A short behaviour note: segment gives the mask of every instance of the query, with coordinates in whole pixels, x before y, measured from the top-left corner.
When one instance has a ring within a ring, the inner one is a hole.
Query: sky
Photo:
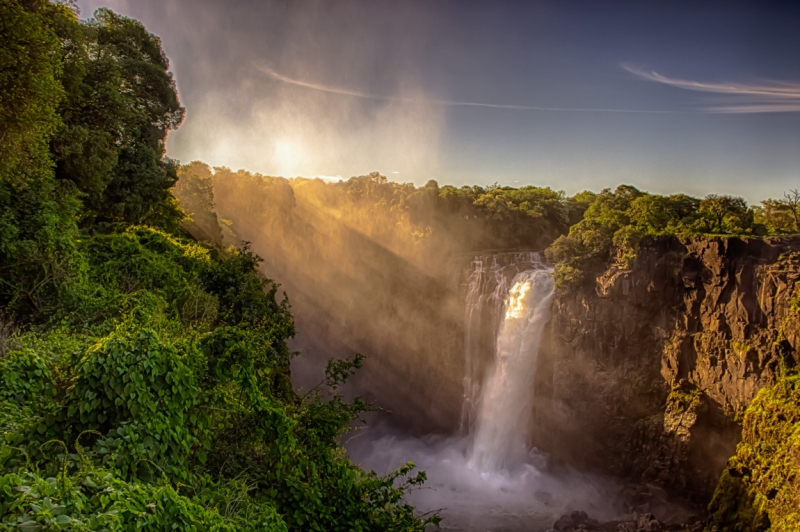
[[[800,185],[800,3],[738,2],[638,2],[411,0],[400,2],[364,0],[77,0],[83,19],[102,5],[139,20],[162,40],[187,118],[168,140],[168,155],[185,163],[194,160],[271,175],[347,177],[378,171],[392,180],[419,184],[435,178],[440,184],[469,185],[547,186],[570,193],[629,184],[655,193],[734,194],[754,203]]]

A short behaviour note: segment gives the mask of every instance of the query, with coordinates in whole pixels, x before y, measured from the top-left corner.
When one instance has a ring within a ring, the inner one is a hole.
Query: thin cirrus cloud
[[[626,109],[620,108],[581,108],[499,104],[492,103],[420,98],[412,98],[393,96],[378,95],[350,89],[299,80],[282,74],[267,66],[259,66],[259,70],[270,78],[283,83],[322,92],[352,97],[383,101],[388,101],[415,104],[446,106],[475,107],[511,110],[564,112],[617,113],[669,114],[684,113],[687,111],[667,110]]]
[[[787,82],[771,81],[758,84],[726,83],[717,83],[701,82],[667,77],[654,71],[623,63],[621,67],[641,79],[663,84],[686,90],[715,94],[723,100],[701,110],[711,113],[757,113],[800,112],[800,82]]]

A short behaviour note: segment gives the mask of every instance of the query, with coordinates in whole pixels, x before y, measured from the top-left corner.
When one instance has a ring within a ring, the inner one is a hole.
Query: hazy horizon
[[[699,197],[714,192],[741,195],[752,203],[800,186],[800,66],[798,62],[800,9],[766,4],[669,4],[669,8],[621,2],[608,4],[537,2],[521,6],[515,3],[441,2],[371,3],[358,1],[289,3],[245,1],[221,3],[204,0],[78,0],[84,19],[101,5],[137,19],[163,41],[187,116],[183,125],[168,138],[168,155],[185,163],[194,160],[271,175],[348,177],[378,171],[395,181],[422,184],[431,178],[447,184],[538,185],[572,193],[628,184],[657,193],[685,192]]]

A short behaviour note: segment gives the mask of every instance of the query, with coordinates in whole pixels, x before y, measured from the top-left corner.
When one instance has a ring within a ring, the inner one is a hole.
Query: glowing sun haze
[[[644,3],[421,1],[394,2],[338,1],[78,0],[84,19],[101,5],[140,20],[163,40],[187,115],[185,123],[169,137],[168,154],[182,161],[196,160],[273,175],[346,177],[376,171],[400,181],[478,184],[540,185],[573,192],[628,183],[654,192],[731,193],[756,201],[800,186],[800,32],[800,4],[663,2]]]

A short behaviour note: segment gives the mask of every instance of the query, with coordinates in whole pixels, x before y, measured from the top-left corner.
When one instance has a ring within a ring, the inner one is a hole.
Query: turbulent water
[[[560,515],[570,510],[583,509],[597,516],[609,516],[606,503],[613,486],[604,480],[569,471],[552,472],[548,469],[546,458],[527,446],[533,399],[533,382],[541,336],[548,320],[554,289],[550,270],[544,267],[535,252],[474,257],[466,284],[464,393],[460,434],[449,438],[435,437],[416,438],[396,433],[385,427],[370,430],[371,434],[348,445],[351,455],[367,468],[384,474],[410,460],[428,473],[427,488],[410,494],[409,501],[421,511],[438,511],[444,518],[443,529],[463,531],[544,531]]]

